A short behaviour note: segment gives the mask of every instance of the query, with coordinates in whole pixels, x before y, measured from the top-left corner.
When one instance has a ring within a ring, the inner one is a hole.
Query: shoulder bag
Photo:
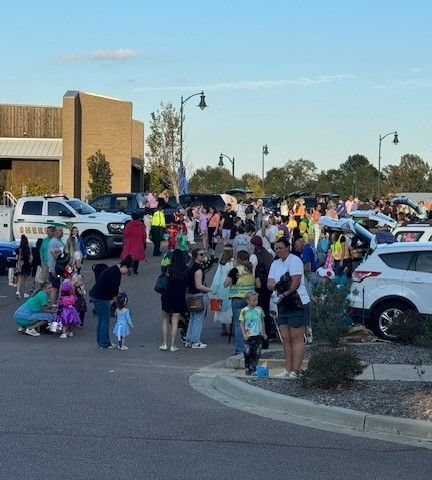
[[[158,276],[154,287],[154,291],[160,294],[162,294],[166,292],[168,285],[168,277],[167,273],[163,272]]]

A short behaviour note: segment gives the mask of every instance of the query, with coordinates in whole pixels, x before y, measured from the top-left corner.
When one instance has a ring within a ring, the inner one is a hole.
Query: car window
[[[23,204],[22,210],[22,214],[25,215],[42,215],[42,211],[43,201],[25,201]]]
[[[411,242],[418,241],[424,232],[420,231],[415,231],[411,230],[409,231],[400,231],[396,233],[395,238],[396,236],[396,241],[401,242]]]
[[[426,252],[418,252],[417,257],[415,264],[415,270],[418,271],[423,272],[432,273],[432,251],[428,251]]]
[[[124,196],[116,196],[114,208],[117,210],[123,211],[126,210],[131,203],[131,201],[130,197]]]
[[[50,202],[49,200],[48,205],[48,215],[51,216],[60,216],[60,213],[62,213],[61,217],[62,216],[68,216],[69,213],[71,217],[75,215],[63,204],[58,202]]]
[[[379,255],[381,259],[385,264],[391,268],[399,269],[404,270],[408,270],[413,258],[413,252],[398,252],[396,253],[389,253],[383,254],[385,253]]]
[[[93,201],[91,203],[92,206],[98,210],[107,210],[111,207],[110,203],[112,197],[108,195],[104,195],[97,198]]]

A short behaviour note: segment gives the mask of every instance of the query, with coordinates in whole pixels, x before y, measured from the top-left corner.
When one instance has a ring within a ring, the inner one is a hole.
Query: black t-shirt
[[[234,219],[236,215],[234,211],[225,211],[221,213],[221,218],[224,219],[223,225],[223,229],[226,230],[231,230],[234,226]]]
[[[188,270],[187,280],[188,282],[188,293],[191,294],[195,294],[202,293],[196,288],[195,283],[195,275],[196,271],[201,270],[202,270],[202,266],[198,263],[194,262],[190,268]],[[203,275],[202,282],[204,285],[204,280],[205,276],[203,271]]]

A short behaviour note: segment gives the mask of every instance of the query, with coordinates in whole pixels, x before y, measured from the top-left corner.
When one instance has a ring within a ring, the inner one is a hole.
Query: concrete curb
[[[231,376],[218,375],[213,378],[213,387],[225,394],[239,400],[272,410],[276,410],[282,413],[321,424],[340,426],[361,432],[376,434],[389,434],[401,437],[409,437],[415,439],[432,441],[432,422],[376,415],[344,408],[322,405],[306,400],[270,392],[248,384]]]

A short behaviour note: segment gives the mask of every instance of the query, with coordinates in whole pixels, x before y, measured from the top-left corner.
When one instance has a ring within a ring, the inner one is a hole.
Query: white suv
[[[422,241],[428,242],[432,241],[432,226],[430,222],[421,222],[417,223],[412,223],[404,225],[398,226],[392,232],[396,238],[396,241],[401,242],[413,242]]]
[[[432,303],[431,299],[432,285],[432,242],[397,242],[392,244],[379,244],[376,248],[353,272],[350,299],[353,317],[371,328],[380,338],[393,339],[387,330],[394,318],[406,310],[413,310],[423,314],[432,314]]]

